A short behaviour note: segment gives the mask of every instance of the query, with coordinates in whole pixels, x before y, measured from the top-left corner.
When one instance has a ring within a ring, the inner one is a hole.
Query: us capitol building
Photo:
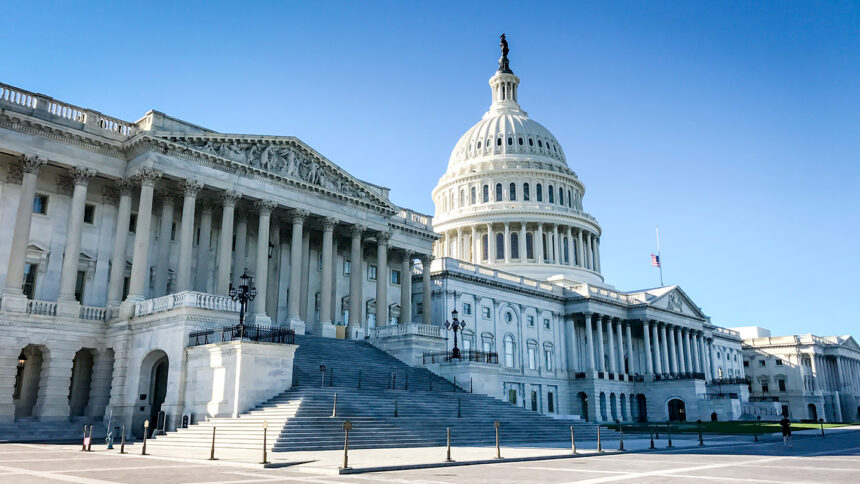
[[[716,326],[678,285],[623,292],[606,283],[601,270],[601,225],[585,208],[585,185],[571,168],[556,137],[519,107],[519,78],[511,70],[505,42],[498,70],[490,79],[491,107],[455,144],[446,170],[432,194],[436,209],[433,217],[391,203],[388,189],[354,177],[295,137],[219,133],[152,110],[132,123],[0,83],[0,226],[0,281],[4,281],[0,312],[0,423],[67,422],[76,418],[110,419],[136,427],[162,409],[168,416],[167,428],[176,428],[182,414],[197,422],[213,416],[237,416],[292,385],[294,345],[232,342],[231,350],[189,344],[191,333],[236,325],[240,303],[227,295],[249,279],[257,291],[244,320],[252,328],[292,329],[299,335],[367,341],[410,366],[421,366],[450,381],[470,381],[470,389],[539,413],[580,418],[591,422],[735,419],[790,411],[780,406],[792,397],[807,399],[790,407],[791,418],[809,418],[808,411],[829,420],[856,418],[860,388],[860,352],[851,336],[827,340],[839,343],[818,361],[817,372],[827,368],[827,385],[815,386],[816,366],[799,357],[803,395],[761,395],[761,375],[751,387],[745,374],[756,339],[743,340],[737,331]],[[463,326],[457,337],[463,358],[447,358],[455,340],[443,325],[455,309]],[[253,371],[238,372],[239,354],[254,358]]]

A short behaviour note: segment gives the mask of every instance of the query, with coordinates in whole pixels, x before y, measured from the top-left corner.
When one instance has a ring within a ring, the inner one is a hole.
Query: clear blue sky
[[[601,250],[606,281],[625,290],[656,286],[659,276],[648,260],[655,247],[654,226],[660,224],[666,283],[680,285],[718,325],[763,325],[778,333],[805,332],[828,334],[857,333],[860,265],[860,4],[844,2],[427,2],[321,2],[291,3],[145,2],[51,3],[5,2],[0,17],[0,81],[133,121],[152,108],[219,131],[298,136],[357,177],[392,188],[393,202],[427,213],[434,212],[430,195],[458,138],[490,105],[488,79],[497,67],[499,33],[508,33],[512,69],[521,77],[520,101],[529,114],[552,131],[564,147],[569,165],[587,186],[584,208],[597,217],[604,229]]]

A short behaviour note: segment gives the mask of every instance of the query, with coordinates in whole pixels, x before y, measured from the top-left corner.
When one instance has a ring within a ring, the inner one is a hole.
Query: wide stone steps
[[[267,443],[272,451],[299,451],[340,449],[343,445],[343,421],[351,420],[350,445],[353,449],[437,446],[445,444],[446,428],[451,427],[453,445],[492,445],[495,441],[494,421],[500,421],[500,439],[506,445],[533,442],[560,441],[569,439],[569,428],[573,424],[579,440],[593,440],[596,436],[596,426],[583,422],[553,419],[484,395],[468,393],[425,369],[408,367],[400,361],[364,342],[298,336],[294,370],[294,388],[272,398],[236,418],[214,418],[157,438],[157,445],[208,448],[211,444],[212,428],[216,427],[216,447],[259,449],[262,445],[264,421],[268,426]],[[323,381],[319,365],[325,365],[327,378]],[[332,418],[335,393],[337,397],[336,413]],[[358,380],[361,368],[361,388]]]

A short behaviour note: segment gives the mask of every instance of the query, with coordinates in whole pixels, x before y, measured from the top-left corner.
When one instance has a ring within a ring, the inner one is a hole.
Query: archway
[[[586,392],[579,392],[578,395],[580,407],[580,414],[581,418],[585,421],[589,421],[588,408],[588,398]]]
[[[686,415],[685,404],[683,400],[676,398],[668,401],[668,413],[670,421],[686,421]]]
[[[614,421],[619,419],[617,412],[617,397],[614,392],[610,393],[610,397],[609,401],[610,405],[610,412],[611,420]]]
[[[607,402],[605,393],[601,392],[599,395],[599,417],[600,421],[607,421]]]
[[[648,421],[647,416],[647,403],[646,398],[644,394],[637,394],[638,408],[638,421],[643,423]]]
[[[87,349],[81,349],[74,355],[71,380],[68,397],[71,417],[83,416],[88,405],[92,380],[92,373],[94,360],[91,350]]]
[[[152,433],[157,425],[157,417],[165,400],[168,380],[169,360],[165,352],[161,350],[154,350],[143,359],[140,369],[139,392],[141,401],[146,404],[138,408],[134,426],[134,432],[137,437],[143,437],[143,420],[149,420],[150,424],[149,428]]]
[[[628,421],[629,417],[627,405],[627,399],[625,394],[621,393],[619,397],[620,399],[620,414],[619,418],[623,421]]]
[[[814,421],[818,420],[817,408],[814,404],[810,403],[809,405],[808,403],[808,414],[810,419]]]
[[[31,417],[39,396],[39,391],[43,362],[50,356],[44,347],[30,344],[20,351],[18,359],[13,396],[14,414],[15,418]]]

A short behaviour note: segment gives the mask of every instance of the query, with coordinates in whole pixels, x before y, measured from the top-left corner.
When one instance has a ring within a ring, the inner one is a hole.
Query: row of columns
[[[126,301],[131,303],[144,300],[149,273],[149,259],[154,191],[162,172],[149,168],[142,168],[133,179],[120,180],[117,184],[119,195],[114,242],[108,286],[108,306],[121,305],[133,189],[139,184],[138,213],[133,244],[132,269]],[[3,295],[23,295],[21,284],[23,278],[32,220],[32,206],[39,169],[47,163],[43,158],[26,155],[23,159],[24,172]],[[66,245],[62,267],[59,302],[77,304],[74,295],[88,182],[97,174],[93,169],[74,168],[70,171],[75,183],[68,221]],[[201,250],[198,256],[197,281],[192,281],[192,255],[197,197],[204,185],[199,181],[185,180],[180,185],[183,197],[180,226],[176,292],[205,286],[205,278],[208,273],[209,253]],[[256,280],[257,294],[252,318],[266,322],[269,237],[272,213],[277,205],[265,199],[254,202],[258,216]],[[220,195],[222,214],[215,286],[216,294],[227,294],[230,284],[234,229],[235,207],[241,196],[239,192],[227,190]],[[323,218],[320,322],[332,323],[331,304],[334,273],[333,232],[339,221],[334,218]],[[365,228],[353,224],[350,228],[353,269],[350,276],[350,325],[361,325],[362,239]],[[388,261],[390,233],[381,231],[377,235],[377,325],[388,325],[387,291],[389,278]],[[307,234],[303,230],[309,211],[292,209],[291,265],[290,288],[301,287],[302,247]],[[411,291],[413,252],[406,250],[403,256],[401,286],[401,318],[408,322],[411,316]],[[162,207],[160,253],[167,255],[173,218],[172,196],[167,196]],[[212,228],[213,204],[203,203],[200,221],[200,247],[209,247]],[[424,304],[423,323],[430,324],[430,256],[422,255]],[[248,222],[241,216],[236,226],[235,258],[244,257]],[[169,257],[163,256],[156,263],[156,287],[159,292],[166,292]],[[291,290],[288,299],[288,318],[292,321],[300,320],[300,290]],[[233,262],[233,266],[239,271],[243,263]]]
[[[490,264],[505,262],[509,264],[512,260],[527,261],[527,234],[533,234],[533,258],[535,263],[573,266],[600,272],[599,238],[596,234],[576,227],[538,222],[534,230],[527,230],[527,222],[514,223],[504,221],[502,230],[504,241],[503,257],[498,258],[496,252],[496,236],[499,232],[493,223],[481,224],[473,224],[442,232],[443,236],[439,243],[440,250],[436,252],[443,257],[450,257],[477,263],[484,261]],[[512,236],[517,233],[517,244],[518,258],[512,258]],[[483,257],[482,236],[487,234],[487,258]],[[547,254],[544,253],[544,233],[547,238]],[[566,262],[564,257],[565,244],[569,254]]]
[[[812,371],[815,377],[818,382],[817,389],[828,391],[848,391],[852,393],[860,393],[860,361],[842,356],[829,357],[821,354],[811,354]]]

